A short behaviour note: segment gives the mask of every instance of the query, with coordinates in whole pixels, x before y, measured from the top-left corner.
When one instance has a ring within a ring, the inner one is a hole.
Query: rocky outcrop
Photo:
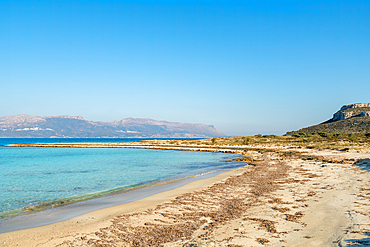
[[[355,103],[353,104],[349,104],[342,106],[340,110],[338,111],[341,111],[352,108],[359,108],[366,107],[370,107],[370,103]]]
[[[339,111],[333,114],[333,118],[330,119],[322,123],[286,133],[286,135],[292,135],[301,133],[301,132],[309,134],[317,133],[321,132],[332,133],[370,133],[370,103],[357,103],[355,104],[350,104],[342,106]]]
[[[338,121],[343,120],[349,118],[353,116],[353,112],[342,112],[340,111],[336,113],[333,116],[332,121]]]
[[[333,117],[330,121],[338,121],[347,119],[353,117],[361,117],[368,116],[370,115],[370,111],[362,111],[361,108],[363,109],[370,108],[370,103],[356,103],[354,104],[350,104],[342,106],[339,111],[334,114]]]

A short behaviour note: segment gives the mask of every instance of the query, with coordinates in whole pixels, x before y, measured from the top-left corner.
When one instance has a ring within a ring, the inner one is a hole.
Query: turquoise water
[[[24,148],[0,147],[0,217],[17,214],[36,207],[81,199],[154,182],[166,181],[205,173],[219,169],[224,169],[241,166],[240,163],[223,162],[227,159],[231,158],[231,154],[163,150],[92,148],[36,148],[30,147]],[[132,141],[134,140],[111,139],[107,140],[99,139],[0,139],[0,145],[12,143],[51,142],[113,142]]]

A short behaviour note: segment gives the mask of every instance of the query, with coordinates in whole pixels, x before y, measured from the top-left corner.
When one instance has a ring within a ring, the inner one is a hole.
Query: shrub
[[[322,137],[329,137],[329,133],[323,132],[318,132],[316,133]]]
[[[248,145],[252,142],[251,138],[243,137],[242,140],[243,138],[242,144],[244,145]]]
[[[303,137],[308,136],[310,135],[304,132],[300,132],[300,133],[292,135],[295,137]]]
[[[268,138],[276,138],[277,136],[272,134],[270,135],[264,135],[261,137]]]

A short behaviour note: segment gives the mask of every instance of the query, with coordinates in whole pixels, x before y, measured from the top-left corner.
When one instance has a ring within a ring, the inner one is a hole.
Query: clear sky
[[[344,104],[360,102],[370,102],[370,0],[321,1],[309,0],[234,0],[88,1],[0,1],[0,116],[27,114],[37,116],[60,115],[80,115],[89,120],[110,121],[131,117],[182,122],[212,124],[221,131],[229,135],[280,134],[327,120]]]

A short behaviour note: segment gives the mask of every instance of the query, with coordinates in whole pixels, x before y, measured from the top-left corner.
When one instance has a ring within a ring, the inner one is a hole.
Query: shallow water
[[[348,239],[344,241],[345,243],[345,245],[339,244],[340,247],[345,246],[350,246],[361,247],[370,246],[370,237],[366,238],[358,239]],[[365,233],[365,236],[370,236],[370,233]]]
[[[136,189],[120,191],[116,193],[104,195],[100,197],[95,198],[57,207],[49,207],[44,210],[27,214],[20,214],[13,217],[7,217],[0,220],[0,234],[7,232],[37,227],[55,223],[71,219],[77,216],[85,214],[97,210],[132,202],[155,194],[174,189],[191,182],[201,179],[209,178],[232,169],[219,170],[214,172],[186,178],[166,183],[157,184],[153,186],[141,187]]]
[[[220,169],[227,169],[240,166],[243,164],[223,162],[233,155],[220,153],[194,152],[183,151],[107,148],[68,148],[0,147],[0,217],[18,214],[29,210],[67,203],[71,201],[84,199],[149,183],[176,179],[205,173]],[[103,139],[60,139],[56,140],[48,139],[0,139],[0,144],[39,142],[107,142]],[[133,141],[133,140],[121,140],[109,139],[110,142]]]

